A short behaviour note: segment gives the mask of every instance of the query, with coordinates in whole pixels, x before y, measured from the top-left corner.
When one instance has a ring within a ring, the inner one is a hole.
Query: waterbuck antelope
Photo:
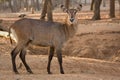
[[[80,5],[76,8],[78,9],[66,9],[62,4],[61,7],[63,10],[63,11],[67,13],[66,23],[55,22],[45,21],[34,19],[30,19],[24,18],[17,21],[13,24],[11,25],[9,34],[13,34],[16,39],[17,43],[16,47],[12,50],[11,54],[12,60],[13,70],[17,75],[18,73],[16,66],[15,60],[18,53],[20,52],[20,58],[22,61],[28,73],[33,73],[30,68],[26,62],[25,57],[27,48],[29,44],[37,45],[47,47],[51,48],[50,49],[48,60],[47,70],[48,74],[51,74],[50,67],[51,61],[55,52],[56,52],[58,60],[60,67],[60,73],[63,74],[64,74],[64,71],[62,65],[62,53],[61,48],[63,47],[63,43],[65,43],[69,38],[73,36],[75,32],[77,27],[76,24],[76,15],[77,11],[81,10],[82,6],[83,5]]]

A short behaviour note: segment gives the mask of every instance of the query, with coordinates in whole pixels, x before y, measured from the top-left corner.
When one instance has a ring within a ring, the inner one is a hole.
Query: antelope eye
[[[77,10],[75,10],[74,13],[75,15],[77,12]]]
[[[66,12],[69,13],[69,11],[70,10],[66,9]]]

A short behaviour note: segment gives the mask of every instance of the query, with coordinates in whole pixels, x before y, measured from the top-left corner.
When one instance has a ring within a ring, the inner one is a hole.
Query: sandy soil
[[[31,75],[27,73],[23,65],[22,66],[19,70],[20,74],[18,75],[17,75],[12,72],[12,67],[11,62],[10,51],[16,46],[10,44],[9,39],[2,37],[0,37],[0,80],[120,80],[120,33],[120,22],[118,19],[117,21],[113,20],[107,21],[86,21],[80,22],[78,32],[77,30],[76,36],[68,41],[65,45],[64,49],[63,50],[63,65],[65,72],[63,75],[59,73],[59,67],[56,56],[55,58],[54,56],[53,62],[52,60],[51,70],[53,73],[52,75],[48,75],[46,70],[47,62],[47,49],[41,48],[36,47],[31,53],[29,50],[29,54],[27,56],[27,61],[31,68],[34,73],[35,74],[31,74]],[[19,65],[21,62],[19,58],[19,56],[17,56],[17,67],[19,67]],[[43,54],[45,53],[45,55],[29,55],[34,52],[34,53]]]
[[[48,75],[46,71],[47,56],[37,55],[27,55],[27,61],[28,63],[31,67],[34,73],[35,74],[28,74],[23,65],[19,70],[20,74],[18,75],[17,75],[12,72],[10,56],[8,55],[1,55],[0,58],[0,80],[69,80],[88,80],[120,80],[120,73],[119,75],[120,70],[119,65],[120,67],[120,63],[112,62],[110,62],[99,60],[85,58],[69,57],[64,57],[63,60],[63,65],[65,72],[63,75],[59,73],[59,68],[56,57],[53,59],[51,67],[53,73],[52,75]],[[20,61],[21,60],[17,59],[17,65],[19,65]]]

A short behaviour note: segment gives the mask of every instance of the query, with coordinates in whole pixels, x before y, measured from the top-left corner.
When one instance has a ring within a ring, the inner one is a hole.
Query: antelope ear
[[[63,11],[63,12],[67,12],[67,10],[64,5],[60,5],[60,6]]]
[[[82,4],[79,4],[77,8],[78,11],[81,11],[82,7]]]

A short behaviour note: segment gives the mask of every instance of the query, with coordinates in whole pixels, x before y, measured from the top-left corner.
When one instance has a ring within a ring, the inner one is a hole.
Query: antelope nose
[[[71,18],[70,21],[73,22],[74,20],[74,18]]]

